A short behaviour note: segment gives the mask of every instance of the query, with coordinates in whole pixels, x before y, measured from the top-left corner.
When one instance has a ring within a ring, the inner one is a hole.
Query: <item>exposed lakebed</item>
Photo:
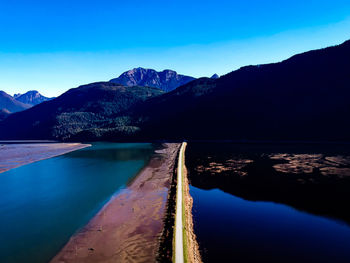
[[[150,144],[129,144],[107,143],[97,143],[90,147],[53,158],[26,165],[0,174],[0,255],[0,262],[33,262],[37,263],[47,262],[58,252],[74,233],[84,226],[111,197],[126,186],[148,162],[154,152],[154,146]]]
[[[350,220],[348,206],[350,199],[350,160],[349,145],[313,144],[245,144],[221,143],[189,143],[186,154],[186,164],[189,171],[190,191],[193,198],[193,208],[194,226],[204,262],[350,262]]]

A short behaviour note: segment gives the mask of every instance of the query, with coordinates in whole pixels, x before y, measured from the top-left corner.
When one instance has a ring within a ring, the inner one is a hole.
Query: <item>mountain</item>
[[[158,89],[139,87],[124,87],[110,82],[87,85],[67,92],[57,99],[44,103],[25,111],[13,114],[0,123],[0,139],[9,138],[51,138],[67,140],[141,140],[145,141],[156,140],[282,140],[327,140],[350,141],[350,40],[340,45],[296,55],[282,62],[241,68],[217,79],[203,78],[192,81],[170,92],[162,94]],[[101,93],[101,89],[108,90],[108,97],[105,91]],[[119,99],[112,99],[115,95]],[[126,91],[123,95],[120,90]],[[136,96],[135,92],[141,95]]]
[[[53,99],[54,98],[49,98],[42,95],[37,91],[35,90],[31,90],[33,91],[29,91],[24,94],[15,94],[14,97],[16,100],[29,105],[34,106],[43,102],[46,101]]]
[[[219,75],[218,74],[214,74],[211,78],[212,79],[218,79],[219,77]]]
[[[109,132],[124,134],[132,133],[138,127],[129,126],[130,121],[127,113],[131,106],[136,105],[149,98],[160,95],[164,92],[156,88],[142,87],[137,86],[133,87],[126,87],[119,84],[108,82],[99,82],[81,86],[68,91],[57,98],[38,105],[27,110],[13,114],[0,123],[0,137],[9,139],[22,138],[38,139],[43,138],[47,138],[67,140],[79,134],[80,138],[84,136],[97,137],[107,136]]]
[[[5,112],[11,113],[21,111],[30,108],[30,105],[26,104],[16,100],[11,96],[5,92],[4,91],[0,91],[0,110],[4,110],[2,111]]]
[[[338,140],[350,141],[350,40],[340,45],[296,55],[282,62],[270,64],[244,67],[228,74],[218,79],[199,79],[155,99],[148,101],[134,110],[140,127],[142,138],[173,139],[269,140]]]
[[[180,86],[187,84],[189,82],[194,80],[195,78],[188,76],[181,75],[174,71],[170,70],[165,70],[161,72],[158,72],[152,69],[146,69],[139,67],[140,68],[135,68],[126,72],[122,74],[117,78],[110,80],[110,82],[114,83],[118,83],[127,86],[142,86],[155,87],[160,89],[166,92],[172,91]]]
[[[35,91],[30,91],[24,94],[15,94],[14,97],[11,96],[3,91],[0,91],[0,121],[4,119],[10,115],[12,113],[13,113],[25,110],[44,101],[51,100],[51,98],[47,98],[41,95],[39,92]]]

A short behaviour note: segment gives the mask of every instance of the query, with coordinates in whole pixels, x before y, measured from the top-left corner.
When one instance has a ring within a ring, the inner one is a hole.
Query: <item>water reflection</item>
[[[193,200],[194,225],[204,262],[346,262],[350,262],[350,252],[348,248],[350,244],[350,214],[348,210],[350,182],[350,151],[348,145],[330,145],[288,144],[284,145],[258,144],[189,143],[186,153],[186,165],[189,171],[190,190]]]
[[[211,189],[218,188],[224,191],[248,200],[262,200],[283,203],[308,212],[340,219],[350,223],[350,212],[346,208],[350,200],[349,190],[350,186],[350,147],[346,145],[267,145],[263,144],[253,145],[216,143],[208,144],[192,143],[187,152],[186,163],[190,171],[190,181],[193,186],[204,189]]]

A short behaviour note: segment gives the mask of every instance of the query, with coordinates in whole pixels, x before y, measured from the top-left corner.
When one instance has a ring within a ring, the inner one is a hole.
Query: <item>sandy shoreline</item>
[[[84,262],[155,262],[159,246],[159,240],[162,233],[168,193],[172,178],[174,165],[180,144],[165,144],[165,148],[159,152],[131,183],[128,188],[117,195],[105,205],[93,219],[78,233],[74,235],[57,255],[52,259],[52,263],[72,262],[77,263]]]
[[[4,144],[0,144],[0,173],[4,172],[17,167],[38,161],[50,158],[87,147],[92,145],[77,143],[36,143]]]

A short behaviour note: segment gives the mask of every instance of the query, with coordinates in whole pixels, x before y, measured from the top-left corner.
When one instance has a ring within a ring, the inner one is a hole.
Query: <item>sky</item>
[[[210,76],[215,73],[222,75],[246,65],[278,62],[298,53],[342,43],[350,38],[350,0],[274,0],[215,0],[135,0],[131,1],[107,0],[92,1],[88,0],[53,0],[47,1],[29,0],[0,0],[0,89],[12,95],[35,89],[47,96],[57,96],[72,88],[85,84],[98,81],[107,81],[130,69],[137,67],[153,68],[157,70],[172,69],[179,73],[197,77]]]

